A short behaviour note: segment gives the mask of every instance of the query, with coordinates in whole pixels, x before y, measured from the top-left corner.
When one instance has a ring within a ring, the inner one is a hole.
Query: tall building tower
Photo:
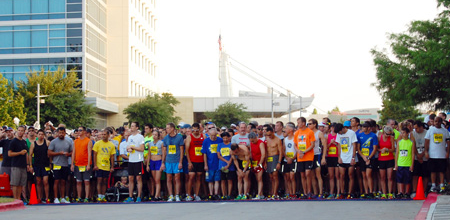
[[[99,128],[108,126],[108,119],[118,113],[123,107],[118,100],[131,97],[141,97],[159,90],[155,87],[156,71],[155,49],[156,44],[155,31],[155,0],[0,0],[0,71],[8,80],[13,81],[24,79],[27,72],[38,70],[53,71],[60,67],[69,71],[75,68],[82,83],[81,89],[87,93],[86,102],[93,104],[97,110],[96,121]]]

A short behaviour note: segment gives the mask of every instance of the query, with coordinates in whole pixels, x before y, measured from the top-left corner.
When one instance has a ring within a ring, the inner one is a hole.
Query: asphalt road
[[[193,219],[197,220],[206,219],[226,219],[230,220],[241,219],[269,219],[273,220],[286,219],[328,219],[326,220],[351,219],[365,220],[376,219],[414,219],[424,201],[369,201],[365,200],[339,201],[325,201],[268,201],[256,202],[252,201],[244,202],[197,202],[165,203],[117,204],[83,204],[61,205],[45,205],[29,206],[24,210],[12,211],[0,213],[0,219],[6,220],[21,219],[30,219],[34,220],[45,219],[123,219]]]

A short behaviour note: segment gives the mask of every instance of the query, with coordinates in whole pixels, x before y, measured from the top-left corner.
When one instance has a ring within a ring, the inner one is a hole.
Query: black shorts
[[[321,166],[320,162],[321,163],[320,155],[314,155],[314,158],[313,165],[312,169],[315,169]]]
[[[202,172],[202,173],[205,172],[204,169],[204,163],[200,162],[201,163],[192,162],[193,167],[192,170],[188,171],[191,172],[199,173]]]
[[[428,167],[428,161],[423,161],[423,163],[419,163],[419,161],[415,159],[414,164],[413,176],[429,177],[430,173]]]
[[[293,161],[291,164],[287,164],[287,162],[283,161],[282,164],[281,168],[281,172],[284,173],[296,172],[297,164],[298,163]]]
[[[345,169],[352,167],[354,166],[349,163],[342,163],[337,166],[344,168]]]
[[[385,170],[386,169],[395,167],[395,160],[389,160],[385,161],[378,161],[378,168],[381,169]]]
[[[368,169],[376,170],[378,167],[378,159],[376,158],[372,158],[371,157],[370,162],[367,166],[366,163],[364,160],[360,161],[359,165],[362,172],[365,172],[367,168]]]
[[[221,180],[233,180],[237,179],[237,176],[236,171],[229,171],[228,173],[222,172],[221,173]]]
[[[245,161],[237,159],[238,163],[240,169],[243,170],[244,169],[243,162]],[[250,167],[251,163],[249,162],[247,166],[247,171],[250,170],[251,166]]]
[[[129,162],[128,167],[128,175],[130,176],[134,176],[143,175],[144,171],[143,167],[143,163],[141,162],[134,162],[136,163]]]
[[[307,170],[312,170],[313,168],[313,161],[305,161],[301,162],[297,162],[297,170],[295,171],[300,172],[305,172]]]
[[[339,167],[338,162],[338,157],[326,157],[327,166],[330,167]]]
[[[47,171],[44,166],[38,165],[36,166],[34,166],[33,169],[36,177],[43,177],[48,176],[50,171]],[[49,169],[49,167],[46,168]]]
[[[96,171],[96,177],[99,178],[109,178],[110,171],[107,171],[101,170],[100,169]]]
[[[410,184],[412,180],[412,171],[411,173],[409,169],[411,167],[398,167],[398,169],[396,173],[396,179],[397,183],[406,184]]]
[[[429,172],[446,172],[447,164],[447,159],[433,159],[431,158],[428,160],[428,164]]]
[[[61,169],[59,170],[53,170],[54,178],[56,180],[67,180],[70,172],[69,167],[61,167]]]

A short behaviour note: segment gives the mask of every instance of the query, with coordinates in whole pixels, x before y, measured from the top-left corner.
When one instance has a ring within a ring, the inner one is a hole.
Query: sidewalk
[[[450,219],[450,195],[438,195],[436,203],[431,204],[430,209],[427,218],[427,220],[433,220]]]

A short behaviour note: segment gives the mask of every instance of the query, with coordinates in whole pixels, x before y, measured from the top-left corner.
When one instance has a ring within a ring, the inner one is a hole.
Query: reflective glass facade
[[[82,0],[0,0],[0,21],[27,20],[57,19],[74,18],[82,18]]]

